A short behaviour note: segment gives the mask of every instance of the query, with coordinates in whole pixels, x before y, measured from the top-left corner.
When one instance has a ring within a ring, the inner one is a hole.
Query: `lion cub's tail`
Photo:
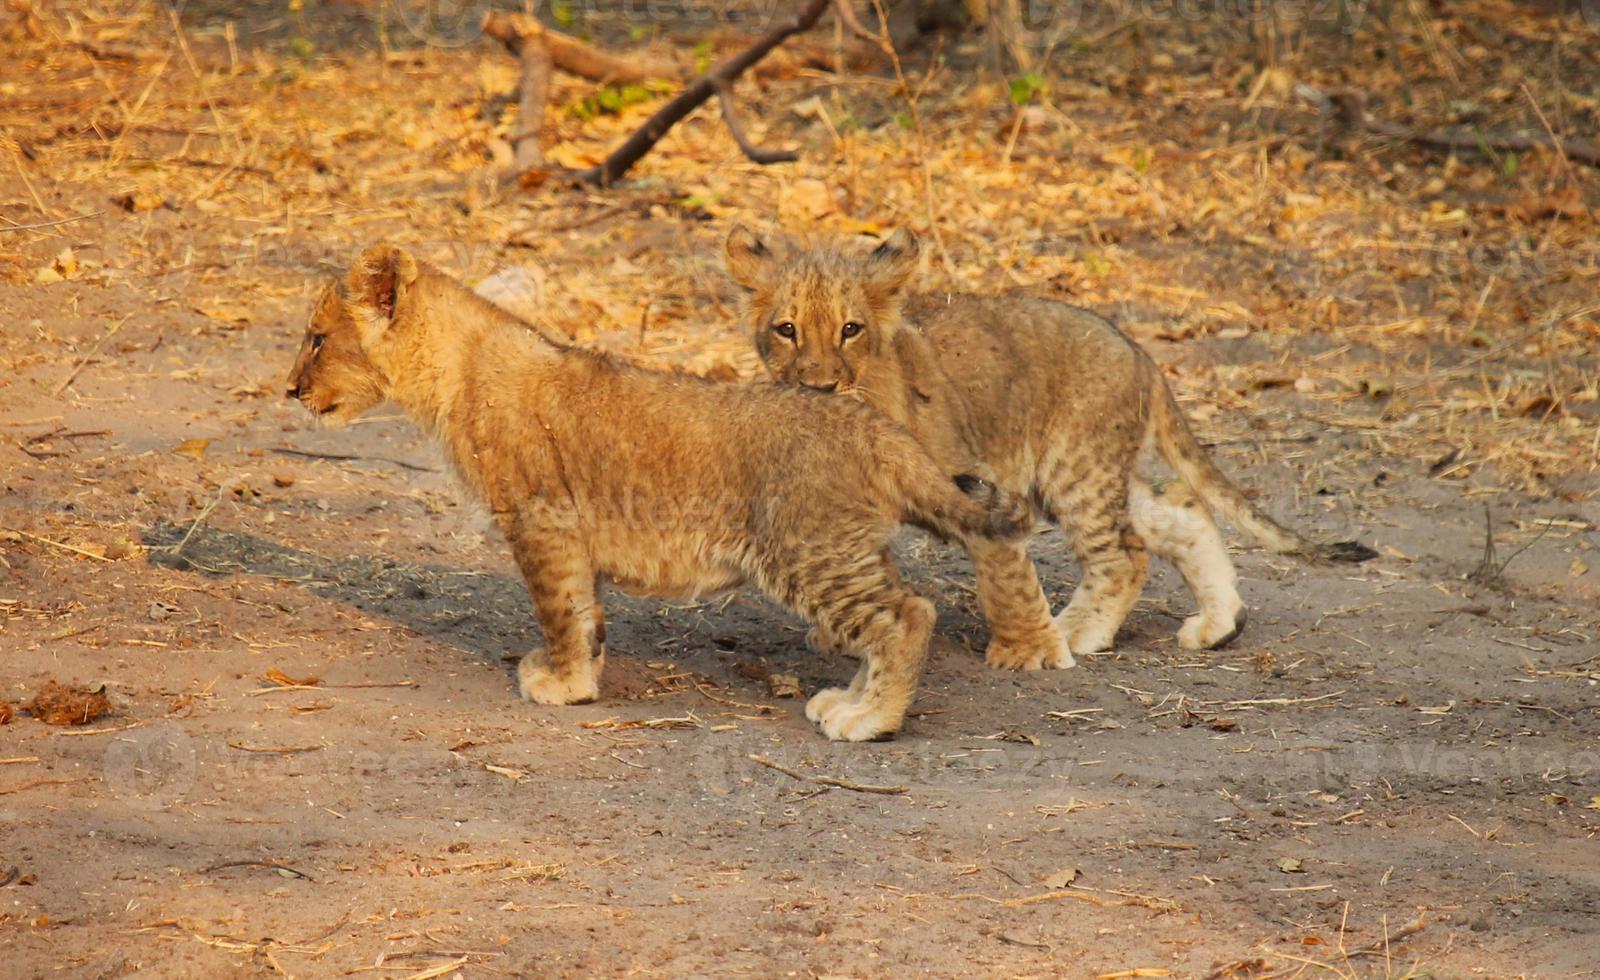
[[[907,487],[905,520],[947,538],[963,541],[978,538],[1009,542],[1024,538],[1034,527],[1033,511],[1026,499],[1002,489],[987,480],[966,473],[947,480],[942,474],[936,479],[918,481]]]
[[[1362,562],[1375,557],[1378,553],[1357,541],[1325,542],[1313,541],[1273,520],[1249,501],[1217,467],[1195,438],[1175,398],[1153,362],[1145,361],[1149,372],[1152,403],[1152,426],[1161,453],[1180,478],[1208,504],[1262,547],[1274,552],[1330,561]]]

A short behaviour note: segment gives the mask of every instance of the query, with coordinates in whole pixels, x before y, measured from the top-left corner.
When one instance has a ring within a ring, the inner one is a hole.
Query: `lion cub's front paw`
[[[1066,640],[1070,650],[1079,654],[1108,652],[1112,650],[1116,631],[1116,624],[1095,621],[1096,617],[1087,610],[1074,609],[1070,606],[1055,618],[1056,628]]]
[[[885,717],[887,713],[869,703],[850,700],[847,693],[839,689],[825,689],[811,699],[807,706],[807,716],[820,725],[825,736],[831,740],[857,742],[889,739],[899,727],[902,719]],[[819,699],[825,695],[837,695],[823,703],[823,707],[813,710]]]
[[[1074,667],[1075,661],[1066,637],[1053,626],[1019,640],[992,638],[987,650],[986,663],[992,668],[1010,670],[1064,669]]]
[[[1246,611],[1241,607],[1230,620],[1196,614],[1187,618],[1176,636],[1180,647],[1187,650],[1220,649],[1232,642],[1244,629],[1247,619]]]
[[[820,723],[824,717],[840,703],[853,701],[853,695],[849,690],[842,688],[824,688],[811,697],[807,702],[805,712],[807,719],[815,723]]]
[[[592,702],[598,699],[598,680],[604,657],[597,657],[586,661],[566,675],[560,675],[550,670],[543,650],[535,650],[524,657],[519,664],[518,673],[520,691],[524,698],[537,703],[551,705],[566,705]]]

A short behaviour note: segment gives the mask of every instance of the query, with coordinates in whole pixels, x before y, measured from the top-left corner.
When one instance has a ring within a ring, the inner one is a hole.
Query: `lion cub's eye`
[[[796,335],[796,328],[794,323],[790,322],[782,322],[773,325],[772,330],[779,336],[786,339],[793,340]]]
[[[311,349],[314,353],[321,350],[326,340],[326,335],[322,334],[314,334],[311,339]]]
[[[852,321],[844,324],[841,333],[842,339],[847,340],[851,339],[859,335],[864,329],[864,325],[858,322]]]

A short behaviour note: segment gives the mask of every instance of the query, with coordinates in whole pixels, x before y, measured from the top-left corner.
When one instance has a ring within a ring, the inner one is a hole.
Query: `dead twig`
[[[35,223],[0,226],[0,232],[7,232],[42,229],[89,219],[100,216],[105,211],[97,211],[87,214],[60,219]]]
[[[61,785],[85,782],[99,782],[99,776],[83,776],[81,777],[59,778],[41,778],[0,789],[0,795],[11,795],[42,786],[53,785]]]
[[[1318,98],[1322,93],[1313,91],[1306,94],[1314,101],[1331,105],[1339,121],[1349,128],[1430,148],[1451,151],[1482,151],[1486,149],[1513,152],[1525,152],[1540,148],[1553,150],[1565,160],[1576,160],[1600,168],[1600,144],[1581,140],[1559,140],[1549,135],[1496,134],[1457,132],[1442,130],[1417,130],[1389,121],[1374,118],[1367,113],[1365,95],[1358,92],[1344,92]]]
[[[748,755],[749,760],[800,781],[822,786],[878,795],[899,795],[908,792],[908,787],[901,785],[867,785],[829,776],[819,776],[802,773],[784,766],[766,757],[758,755]]]
[[[608,187],[617,181],[655,146],[672,127],[717,93],[719,87],[729,84],[790,37],[811,29],[834,0],[811,0],[792,19],[776,28],[745,50],[718,64],[691,82],[676,96],[664,105],[599,165],[569,175],[574,181]]]
[[[383,462],[416,472],[437,473],[438,469],[383,456],[366,456],[354,454],[328,453],[300,450],[288,447],[271,447],[269,451],[277,454],[312,459],[335,461],[372,461]]]
[[[82,356],[68,375],[52,392],[52,397],[59,397],[73,382],[98,353],[105,343],[113,337],[131,317],[132,313],[125,315],[96,342],[87,353]]]
[[[309,875],[296,869],[275,862],[256,860],[242,860],[219,863],[200,870],[199,874],[208,874],[221,870],[233,868],[256,868],[272,870],[315,883],[316,879]]]
[[[8,527],[0,527],[1,530],[59,549],[104,562],[111,562],[113,559],[103,555],[16,529]]]
[[[741,150],[752,162],[762,165],[784,162],[791,162],[800,158],[797,152],[785,150],[767,150],[756,146],[746,135],[738,108],[731,91],[731,83],[721,83],[715,86],[724,121],[730,133]]]

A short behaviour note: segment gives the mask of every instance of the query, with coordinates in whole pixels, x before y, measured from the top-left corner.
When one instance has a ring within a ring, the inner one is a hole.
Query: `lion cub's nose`
[[[301,398],[303,393],[302,386],[297,383],[286,390],[286,397],[297,400]]]

